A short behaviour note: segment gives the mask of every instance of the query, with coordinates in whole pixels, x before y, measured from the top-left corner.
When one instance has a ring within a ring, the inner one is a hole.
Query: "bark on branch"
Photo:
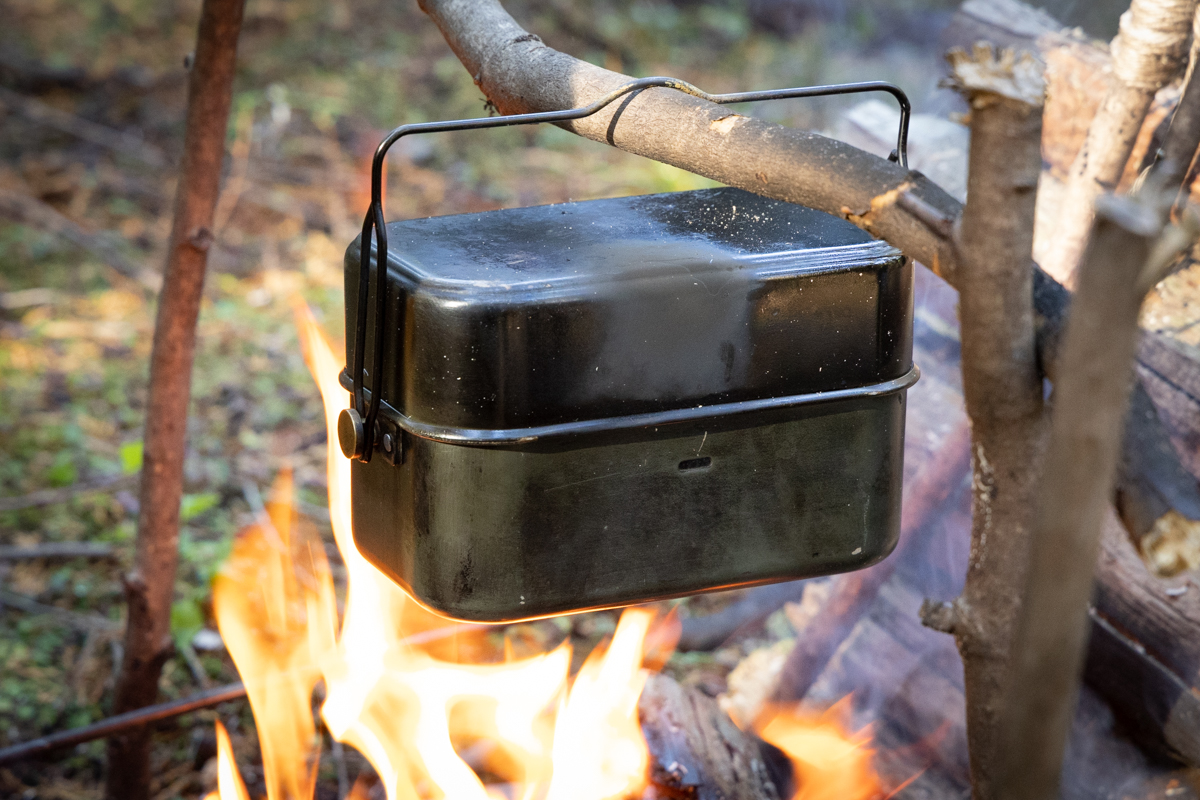
[[[1046,428],[1041,379],[1037,362],[1032,294],[1032,253],[1036,189],[1041,170],[1041,147],[1043,88],[1040,66],[1027,54],[993,53],[990,46],[977,46],[971,55],[955,50],[950,57],[952,79],[971,105],[971,136],[968,199],[963,218],[959,274],[963,387],[972,436],[973,499],[971,553],[963,594],[951,605],[927,604],[922,616],[934,627],[954,633],[963,660],[973,796],[985,800],[998,796],[993,780],[1000,755],[996,724],[1019,605],[1012,587],[1022,585],[1028,557],[1034,497]]]
[[[222,162],[244,0],[203,0],[195,58],[189,80],[184,150],[168,257],[158,309],[151,359],[139,517],[134,570],[124,579],[128,609],[124,653],[114,697],[113,713],[119,714],[155,703],[162,666],[172,650],[170,618],[178,559],[178,526],[195,335]],[[141,727],[109,739],[107,797],[122,800],[147,800],[150,787],[149,728]]]
[[[805,205],[842,217],[888,241],[953,283],[953,264],[946,240],[896,201],[905,191],[951,221],[959,215],[961,204],[924,176],[830,138],[741,116],[726,108],[671,89],[647,89],[590,117],[564,125],[574,133],[765,196]],[[579,107],[632,80],[629,76],[602,69],[547,47],[540,39],[521,28],[495,0],[420,0],[420,7],[431,17],[479,87],[503,115]]]
[[[1003,755],[996,784],[1003,797],[1049,800],[1058,796],[1062,759],[1077,692],[1089,628],[1088,609],[1103,522],[1115,473],[1138,339],[1138,312],[1147,287],[1144,276],[1155,271],[1187,242],[1173,230],[1162,236],[1162,212],[1174,197],[1173,192],[1163,204],[1156,190],[1134,200],[1107,197],[1097,204],[1097,217],[1063,349],[1051,436],[1040,488],[1030,563],[1013,650],[1013,671],[1008,680],[998,733]]]
[[[1134,0],[1129,10],[1122,14],[1118,36],[1113,40],[1113,79],[1108,92],[1089,129],[1087,138],[1072,167],[1064,194],[1053,245],[1043,266],[1058,280],[1070,285],[1085,250],[1093,216],[1093,204],[1103,192],[1114,190],[1125,168],[1144,119],[1156,92],[1176,76],[1185,55],[1197,0]]]
[[[1157,159],[1156,170],[1164,186],[1169,190],[1179,188],[1176,206],[1182,206],[1188,195],[1185,183],[1200,144],[1200,82],[1197,78],[1197,67],[1200,60],[1200,8],[1193,19],[1192,41],[1187,72],[1184,81],[1184,90],[1171,120],[1170,127]]]

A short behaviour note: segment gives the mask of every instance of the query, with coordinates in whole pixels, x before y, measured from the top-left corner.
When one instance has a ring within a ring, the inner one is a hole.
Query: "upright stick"
[[[1172,118],[1169,130],[1158,157],[1156,169],[1163,186],[1168,190],[1179,188],[1180,194],[1176,201],[1177,206],[1182,205],[1188,194],[1186,180],[1193,164],[1197,150],[1200,146],[1200,78],[1197,74],[1200,58],[1200,9],[1198,9],[1193,20],[1192,42],[1183,93]]]
[[[179,512],[196,327],[206,267],[207,251],[213,239],[211,225],[218,193],[244,0],[203,0],[195,56],[189,80],[185,138],[169,252],[159,302],[151,359],[138,529],[134,570],[124,580],[128,610],[124,655],[116,687],[113,711],[118,714],[155,703],[162,666],[172,651],[170,619],[178,557]],[[147,800],[150,786],[150,729],[139,728],[111,738],[108,747],[107,797],[113,800]]]
[[[1017,57],[1009,50],[995,56],[990,47],[980,46],[971,54],[951,52],[951,70],[955,82],[971,104],[971,135],[968,201],[962,219],[958,285],[961,294],[963,395],[971,423],[973,484],[972,543],[964,591],[952,604],[926,603],[921,612],[926,625],[954,634],[963,660],[973,796],[979,800],[998,798],[992,782],[1000,750],[995,727],[1018,609],[1016,589],[1023,584],[1033,519],[1032,507],[1046,427],[1041,376],[1038,368],[1034,333],[1032,240],[1036,188],[1041,168],[1041,130],[1043,87],[1040,65],[1026,54]]]
[[[1156,266],[1170,259],[1155,245],[1162,228],[1161,198],[1132,200],[1104,197],[1097,205],[1097,220],[1070,315],[1060,363],[1051,436],[1042,478],[1029,568],[999,728],[1002,758],[996,786],[1005,800],[1053,800],[1058,797],[1063,754],[1077,695],[1088,631],[1088,609],[1104,518],[1110,500],[1138,341],[1138,313]],[[1162,241],[1175,249],[1185,243],[1174,235]]]
[[[1154,95],[1177,74],[1185,55],[1197,2],[1193,0],[1133,0],[1130,9],[1121,16],[1119,34],[1113,41],[1113,76],[1111,86],[1089,128],[1087,137],[1072,166],[1068,179],[1051,248],[1041,266],[1056,279],[1070,287],[1085,249],[1092,222],[1094,201],[1104,192],[1114,190],[1121,178]]]

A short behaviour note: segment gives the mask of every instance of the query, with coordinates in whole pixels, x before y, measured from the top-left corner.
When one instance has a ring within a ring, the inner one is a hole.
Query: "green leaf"
[[[187,522],[214,507],[219,503],[220,497],[217,493],[208,492],[197,494],[186,494],[182,497],[180,511],[180,518],[182,522]]]
[[[63,451],[56,456],[52,465],[46,473],[46,477],[51,486],[58,487],[68,486],[74,484],[77,478],[77,470],[70,453]]]
[[[119,453],[123,474],[133,474],[140,471],[143,463],[143,443],[140,439],[122,444],[119,449]]]
[[[204,623],[203,613],[199,602],[193,599],[177,600],[171,607],[171,630],[177,646],[190,642],[191,638],[203,627]]]

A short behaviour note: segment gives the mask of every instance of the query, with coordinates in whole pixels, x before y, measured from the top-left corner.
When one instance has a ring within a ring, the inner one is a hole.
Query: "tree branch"
[[[952,282],[953,264],[944,239],[895,202],[903,191],[915,196],[945,217],[956,218],[961,204],[924,176],[835,140],[736,114],[728,108],[669,89],[647,89],[590,117],[563,125],[578,135],[675,166],[765,196],[812,207],[845,218],[889,242]],[[495,0],[420,0],[421,8],[435,21],[453,50],[491,102],[505,115],[581,106],[630,81],[630,77],[597,67],[552,49],[519,26]]]
[[[1072,167],[1064,192],[1054,239],[1043,266],[1059,281],[1070,284],[1086,247],[1093,216],[1093,204],[1102,193],[1116,189],[1155,93],[1176,75],[1186,51],[1190,30],[1197,5],[1196,0],[1133,0],[1132,7],[1121,16],[1119,35],[1113,40],[1113,79],[1108,92],[1089,128],[1087,138]]]
[[[1161,260],[1162,201],[1154,189],[1148,199],[1101,198],[1064,345],[1051,436],[1038,498],[1038,513],[1014,649],[1012,673],[1008,679],[998,733],[1004,753],[996,783],[1005,798],[1051,800],[1057,796],[1064,749],[1077,694],[1089,626],[1087,612],[1100,545],[1100,535],[1116,468],[1138,341],[1138,314],[1146,288],[1140,274],[1150,265]],[[1182,239],[1172,234],[1163,239],[1174,244]]]
[[[1042,386],[1035,345],[1032,254],[1036,189],[1041,170],[1042,109],[1044,90],[1040,66],[1026,52],[1017,57],[1010,49],[995,55],[990,46],[980,45],[971,54],[953,50],[949,57],[953,82],[971,105],[971,134],[968,198],[962,221],[961,261],[958,269],[964,397],[971,422],[971,457],[973,474],[971,551],[963,594],[950,607],[925,609],[926,618],[953,632],[962,655],[967,703],[967,726],[974,797],[985,800],[999,796],[993,782],[1000,751],[995,728],[1018,608],[1013,587],[1023,585],[1032,526],[1032,509],[1046,429]]]
[[[119,714],[155,703],[162,665],[171,652],[170,611],[174,595],[178,553],[179,513],[196,328],[223,156],[244,0],[203,0],[195,58],[190,75],[184,149],[168,256],[159,301],[151,358],[139,516],[134,570],[125,580],[128,611],[123,659],[114,695],[113,713]],[[150,787],[149,730],[142,726],[109,739],[106,796],[114,800],[148,800]]]
[[[1197,78],[1197,68],[1200,57],[1200,8],[1193,19],[1192,43],[1183,93],[1172,117],[1167,135],[1157,158],[1156,169],[1166,189],[1179,188],[1180,194],[1175,204],[1180,207],[1188,194],[1185,182],[1200,144],[1200,82]]]

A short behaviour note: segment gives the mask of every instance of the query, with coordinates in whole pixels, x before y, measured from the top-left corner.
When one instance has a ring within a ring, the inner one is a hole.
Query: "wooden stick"
[[[90,492],[111,491],[134,486],[137,481],[137,475],[115,475],[86,484],[78,484],[65,487],[40,490],[21,496],[0,497],[0,512],[13,511],[65,502],[79,495]]]
[[[59,749],[120,734],[135,728],[142,728],[150,724],[216,705],[246,697],[245,687],[239,682],[208,690],[183,699],[149,706],[134,711],[112,716],[93,724],[52,734],[25,742],[0,750],[0,765],[8,764],[31,759]]]
[[[1195,0],[1133,0],[1129,10],[1121,16],[1119,35],[1113,41],[1113,80],[1102,104],[1091,124],[1085,144],[1075,159],[1064,192],[1053,243],[1042,266],[1059,281],[1070,286],[1085,250],[1092,223],[1094,202],[1103,192],[1114,190],[1121,177],[1147,112],[1156,92],[1177,75],[1184,57],[1197,4]]]
[[[43,559],[69,559],[80,558],[107,559],[115,557],[115,550],[112,544],[89,542],[48,542],[30,546],[0,546],[0,561],[9,561]]]
[[[178,558],[179,510],[196,327],[209,247],[213,240],[212,219],[218,193],[244,0],[204,0],[201,11],[195,59],[190,75],[184,148],[167,264],[158,309],[151,359],[139,520],[134,569],[124,580],[128,609],[124,654],[114,696],[114,712],[122,713],[155,703],[162,666],[171,651],[170,615]],[[143,726],[109,739],[106,796],[112,800],[148,800],[151,775],[149,731]]]
[[[1046,429],[1042,385],[1034,339],[1032,242],[1036,188],[1041,169],[1041,111],[1044,89],[1039,65],[1027,54],[995,53],[985,44],[970,53],[951,51],[952,79],[971,104],[971,136],[968,202],[963,217],[959,282],[964,396],[972,433],[973,500],[971,554],[963,594],[951,604],[926,602],[921,613],[926,624],[955,635],[963,662],[967,702],[967,726],[974,797],[984,800],[1000,796],[992,783],[1000,746],[995,734],[995,723],[1017,612],[1015,588],[1023,582],[1032,523],[1032,505]]]
[[[1184,184],[1200,144],[1200,81],[1197,77],[1197,68],[1200,57],[1200,8],[1193,18],[1192,43],[1183,93],[1172,117],[1169,130],[1156,160],[1156,169],[1164,186],[1168,189],[1178,188],[1181,194],[1176,200],[1177,208],[1188,196],[1187,188]]]
[[[845,218],[889,242],[952,282],[953,264],[946,241],[895,203],[900,191],[908,191],[948,218],[957,218],[962,205],[922,175],[838,141],[733,113],[730,109],[672,89],[645,90],[594,115],[565,125],[573,133],[769,197],[805,205]],[[538,37],[522,29],[496,0],[420,0],[421,7],[440,28],[448,43],[489,100],[504,114],[563,109],[580,106],[630,81],[630,77],[597,67],[547,47]]]
[[[1003,750],[995,785],[1005,798],[1047,800],[1057,798],[1062,760],[1081,673],[1088,629],[1088,608],[1103,521],[1115,472],[1138,338],[1138,314],[1145,289],[1139,281],[1162,229],[1159,197],[1130,201],[1105,197],[1097,205],[1096,222],[1064,342],[1052,430],[1038,497],[1038,513],[1014,648],[1013,668],[1007,683],[997,734]]]

